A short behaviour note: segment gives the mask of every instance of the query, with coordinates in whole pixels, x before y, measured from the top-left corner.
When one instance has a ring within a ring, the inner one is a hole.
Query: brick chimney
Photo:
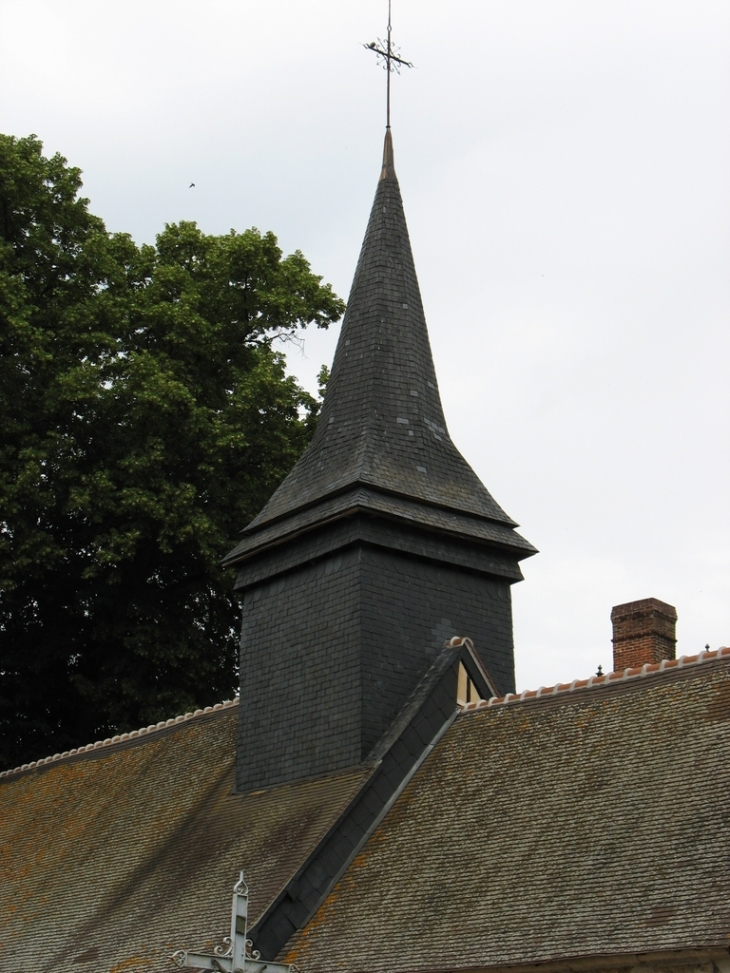
[[[616,606],[612,608],[611,617],[613,625],[613,671],[620,671],[675,658],[677,612],[674,607],[654,598],[648,598]]]

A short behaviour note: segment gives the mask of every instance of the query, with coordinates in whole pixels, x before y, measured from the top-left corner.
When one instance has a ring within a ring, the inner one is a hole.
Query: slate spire
[[[229,563],[257,545],[254,537],[265,529],[267,543],[295,529],[308,509],[307,521],[331,517],[333,504],[341,510],[347,493],[354,504],[406,509],[408,518],[432,522],[435,510],[486,520],[506,544],[521,549],[523,557],[535,550],[512,530],[516,525],[498,505],[453,444],[446,427],[394,161],[391,132],[386,132],[381,172],[338,343],[325,400],[312,443],[273,496],[244,532],[244,540],[228,558]],[[367,497],[356,495],[366,489]]]
[[[240,717],[237,757],[237,787],[246,790],[336,772],[373,757],[421,681],[453,637],[468,637],[499,694],[515,691],[510,585],[522,577],[518,561],[534,553],[452,443],[444,419],[388,131],[380,177],[339,339],[325,400],[311,444],[226,560],[238,568],[236,587],[242,602]],[[441,702],[448,709],[456,706],[455,691]]]

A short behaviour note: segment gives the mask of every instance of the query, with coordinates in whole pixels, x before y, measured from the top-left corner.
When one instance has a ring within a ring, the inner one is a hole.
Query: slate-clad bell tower
[[[226,560],[240,569],[236,586],[243,596],[238,787],[245,790],[327,773],[359,763],[374,748],[448,637],[469,636],[501,693],[514,690],[510,584],[522,578],[518,562],[536,550],[513,529],[517,526],[499,507],[453,444],[446,429],[394,163],[391,135],[387,132],[381,173],[341,332],[325,399],[313,441]]]

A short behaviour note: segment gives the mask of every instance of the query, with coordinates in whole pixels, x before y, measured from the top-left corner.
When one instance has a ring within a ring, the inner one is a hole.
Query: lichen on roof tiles
[[[252,889],[251,914],[255,921],[343,808],[364,778],[360,768],[322,780],[301,782],[247,795],[233,793],[237,706],[231,705],[144,735],[6,777],[0,785],[0,970],[16,969],[16,956],[23,955],[23,973],[111,969],[116,965],[162,973],[171,968],[169,956],[175,948],[209,948],[228,934],[231,886],[240,868],[245,868]],[[97,957],[83,967],[82,955]]]
[[[311,973],[330,973],[343,968],[379,973],[491,967],[543,962],[574,956],[603,956],[678,949],[727,948],[730,925],[730,713],[730,656],[719,653],[699,664],[676,665],[654,676],[605,685],[602,691],[561,692],[542,699],[479,707],[457,719],[306,929],[290,945],[285,958]]]

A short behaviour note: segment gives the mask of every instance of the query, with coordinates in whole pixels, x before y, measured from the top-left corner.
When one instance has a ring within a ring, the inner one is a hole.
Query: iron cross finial
[[[386,124],[386,129],[390,130],[390,100],[391,74],[394,70],[399,73],[401,66],[413,67],[412,63],[405,60],[398,56],[400,50],[392,45],[391,36],[392,31],[391,20],[391,0],[388,0],[388,14],[387,39],[384,43],[380,38],[377,42],[372,42],[363,45],[366,49],[374,51],[383,65],[387,73]]]

